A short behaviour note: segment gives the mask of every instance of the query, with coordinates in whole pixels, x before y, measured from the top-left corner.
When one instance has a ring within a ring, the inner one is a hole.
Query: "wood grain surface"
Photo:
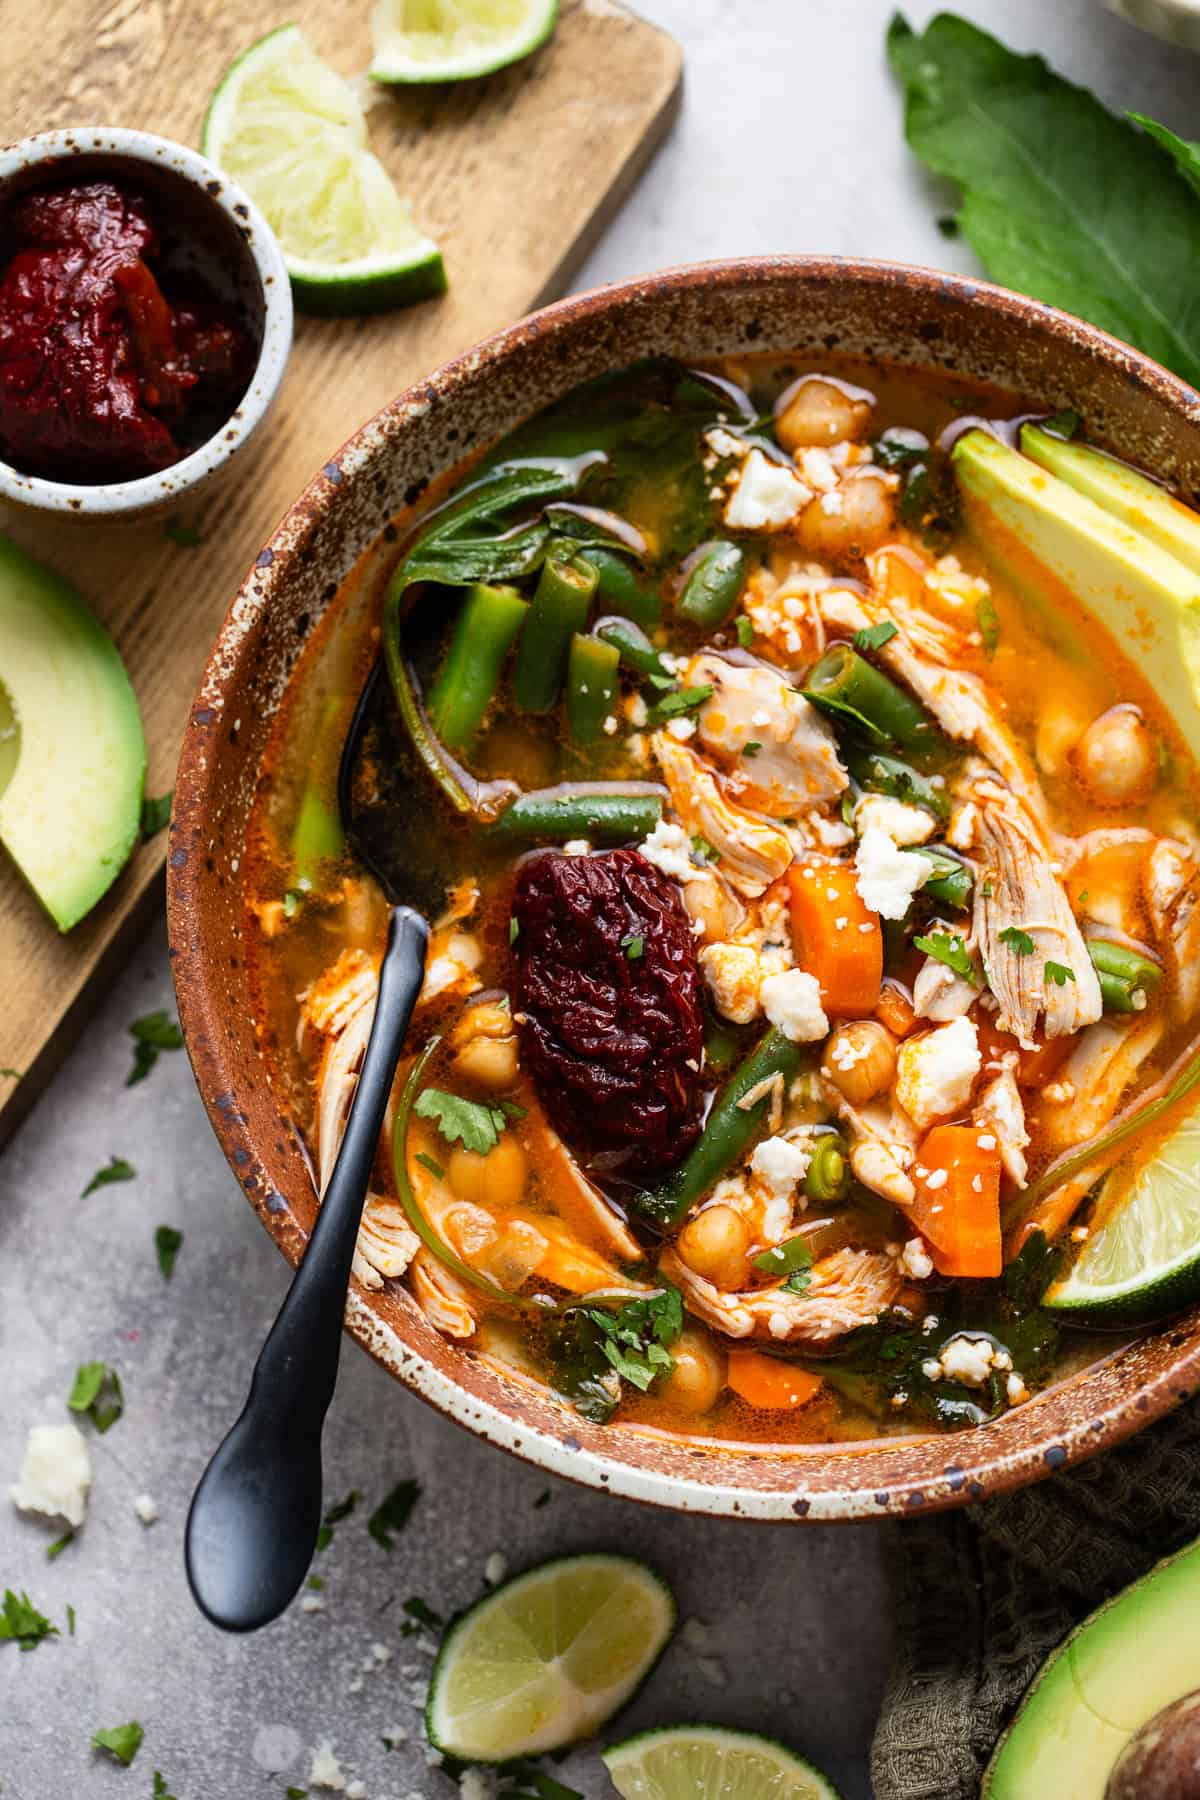
[[[139,696],[149,748],[148,794],[170,789],[187,711],[208,650],[256,547],[308,479],[357,426],[405,386],[476,340],[553,297],[623,198],[670,122],[679,86],[681,58],[673,40],[609,0],[566,0],[551,44],[524,64],[477,83],[383,92],[373,99],[369,119],[373,146],[412,201],[418,222],[442,244],[450,282],[447,296],[402,312],[349,321],[298,320],[295,346],[279,405],[222,488],[198,498],[183,517],[203,538],[191,549],[171,541],[161,519],[133,527],[44,522],[0,507],[0,528],[76,582],[117,639]],[[209,95],[228,61],[276,24],[295,19],[339,72],[352,76],[367,67],[369,0],[290,0],[280,12],[257,0],[46,0],[34,10],[28,0],[0,0],[0,115],[6,137],[62,126],[127,124],[196,144]],[[23,1071],[19,1082],[0,1075],[0,1143],[55,1069],[93,994],[149,917],[160,891],[165,834],[141,848],[108,897],[66,938],[60,937],[10,865],[0,864],[0,1066]]]

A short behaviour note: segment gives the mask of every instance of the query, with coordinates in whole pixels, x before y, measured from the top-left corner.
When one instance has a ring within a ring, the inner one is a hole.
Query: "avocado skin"
[[[1142,1725],[1200,1684],[1200,1640],[1195,1629],[1200,1603],[1200,1539],[1166,1559],[1087,1618],[1048,1659],[1026,1693],[1014,1721],[999,1742],[983,1778],[982,1800],[1104,1800],[1109,1777],[1122,1751]]]
[[[66,932],[90,910],[119,875],[138,837],[146,764],[145,740],[136,698],[117,648],[74,589],[66,581],[0,535],[0,682],[20,730],[18,750],[0,765],[0,840],[60,930]]]

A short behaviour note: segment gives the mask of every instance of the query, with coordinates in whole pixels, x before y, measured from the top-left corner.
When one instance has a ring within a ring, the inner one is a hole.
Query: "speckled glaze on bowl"
[[[279,244],[263,216],[248,196],[200,153],[166,138],[126,128],[80,127],[45,132],[0,148],[0,213],[18,193],[55,181],[112,178],[138,186],[169,209],[176,229],[198,253],[198,265],[209,280],[218,275],[225,297],[245,320],[259,344],[254,371],[243,395],[221,427],[199,447],[165,469],[128,481],[92,484],[59,482],[26,473],[0,459],[0,499],[43,514],[109,521],[144,517],[189,499],[227,470],[266,416],[282,383],[292,341],[293,311],[290,283]]]
[[[835,351],[954,371],[1086,413],[1090,434],[1176,482],[1186,494],[1200,493],[1200,397],[1148,359],[1071,317],[985,284],[904,266],[784,257],[680,269],[564,300],[485,342],[390,403],[324,466],[260,553],[220,633],[189,721],[178,777],[167,873],[170,932],[181,1018],[198,1083],[217,1134],[250,1202],[287,1258],[298,1261],[315,1216],[307,1162],[279,1111],[257,1042],[243,955],[239,859],[262,752],[281,694],[309,632],[355,561],[394,516],[417,503],[431,478],[580,381],[652,352],[699,356],[756,351]],[[1023,1484],[1113,1444],[1200,1388],[1200,1311],[1183,1318],[983,1427],[953,1435],[795,1448],[722,1448],[588,1423],[546,1395],[441,1338],[401,1290],[372,1294],[352,1285],[346,1314],[349,1331],[406,1385],[478,1435],[562,1475],[636,1499],[683,1510],[766,1519],[864,1519],[958,1505]]]

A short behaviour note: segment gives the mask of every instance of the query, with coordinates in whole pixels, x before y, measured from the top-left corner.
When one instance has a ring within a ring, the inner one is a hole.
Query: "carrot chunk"
[[[872,1013],[879,1003],[883,968],[883,939],[879,916],[865,906],[857,891],[855,871],[847,865],[795,863],[788,872],[792,939],[797,965],[817,978],[824,1010],[830,1017],[858,1017]]]
[[[771,1411],[790,1410],[807,1404],[823,1386],[821,1379],[789,1362],[752,1349],[733,1349],[728,1355],[727,1384],[746,1404],[758,1410]]]
[[[1003,1271],[999,1198],[1001,1163],[999,1149],[992,1137],[990,1147],[983,1147],[991,1135],[977,1126],[934,1126],[918,1148],[912,1173],[917,1196],[909,1215],[927,1241],[935,1268],[944,1276],[995,1277]]]
[[[875,1010],[875,1016],[897,1038],[904,1038],[915,1024],[915,1013],[911,999],[898,983],[889,979],[883,983],[878,1004]]]

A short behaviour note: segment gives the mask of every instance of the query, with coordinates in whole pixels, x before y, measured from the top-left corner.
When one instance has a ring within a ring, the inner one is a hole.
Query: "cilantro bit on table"
[[[31,1651],[47,1637],[59,1635],[58,1629],[33,1604],[24,1590],[18,1595],[13,1589],[5,1589],[0,1616],[0,1640],[15,1641],[22,1651]]]
[[[134,1041],[134,1063],[124,1085],[131,1086],[143,1081],[154,1066],[162,1050],[177,1050],[183,1046],[183,1037],[179,1025],[167,1012],[160,1010],[136,1020],[127,1028]]]
[[[492,1105],[471,1101],[437,1088],[425,1088],[417,1100],[414,1109],[417,1115],[434,1121],[441,1136],[449,1143],[460,1142],[466,1150],[486,1156],[497,1144],[501,1133],[509,1119],[523,1116],[521,1109],[508,1105]]]
[[[55,1560],[74,1540],[76,1533],[73,1527],[46,1547],[47,1560]]]
[[[0,1066],[0,1078],[11,1079],[19,1082],[23,1077],[24,1072],[14,1067],[4,1066]]]
[[[386,1550],[393,1548],[393,1535],[403,1530],[406,1525],[420,1494],[420,1484],[414,1480],[408,1479],[397,1484],[369,1517],[367,1527],[369,1535]]]
[[[359,1490],[352,1488],[341,1501],[334,1504],[325,1513],[317,1535],[316,1549],[321,1552],[328,1547],[334,1535],[333,1528],[353,1513],[361,1496]]]
[[[1018,927],[1011,926],[1003,929],[998,935],[1000,942],[1009,945],[1017,956],[1033,955],[1035,948],[1035,941],[1029,933]]]
[[[125,1159],[114,1155],[110,1159],[109,1163],[95,1172],[81,1193],[81,1199],[86,1197],[103,1186],[135,1179],[136,1174],[134,1166]]]
[[[956,974],[974,986],[977,981],[977,974],[969,951],[961,935],[936,932],[926,936],[917,936],[913,938],[914,947],[948,967]]]
[[[161,832],[169,822],[173,800],[173,789],[158,798],[148,796],[143,798],[140,817],[140,834],[142,841],[149,841]]]
[[[110,1754],[126,1768],[131,1765],[139,1750],[144,1736],[143,1726],[134,1720],[123,1725],[97,1730],[91,1740],[93,1746]]]
[[[184,1240],[182,1232],[168,1225],[160,1225],[155,1232],[155,1247],[160,1270],[164,1278],[169,1280],[172,1276],[177,1256]]]
[[[78,1366],[73,1386],[67,1402],[69,1409],[88,1416],[99,1433],[104,1434],[121,1418],[124,1408],[123,1391],[118,1373],[112,1365],[102,1361],[92,1361]]]
[[[153,1772],[153,1783],[152,1800],[176,1800],[176,1797],[169,1792],[166,1781],[158,1769]]]
[[[889,619],[884,619],[871,626],[859,629],[854,633],[853,642],[855,648],[861,652],[873,652],[883,647],[898,635],[899,627]]]
[[[1044,964],[1044,973],[1046,981],[1060,987],[1064,986],[1069,981],[1073,983],[1077,980],[1071,967],[1049,960]]]
[[[73,1637],[75,1633],[76,1612],[73,1605],[68,1604],[66,1608],[66,1614],[68,1629],[68,1635]]]
[[[444,1618],[418,1596],[413,1596],[402,1602],[402,1610],[408,1617],[408,1621],[401,1626],[402,1635],[408,1636],[415,1635],[419,1629],[440,1630],[445,1623]]]

